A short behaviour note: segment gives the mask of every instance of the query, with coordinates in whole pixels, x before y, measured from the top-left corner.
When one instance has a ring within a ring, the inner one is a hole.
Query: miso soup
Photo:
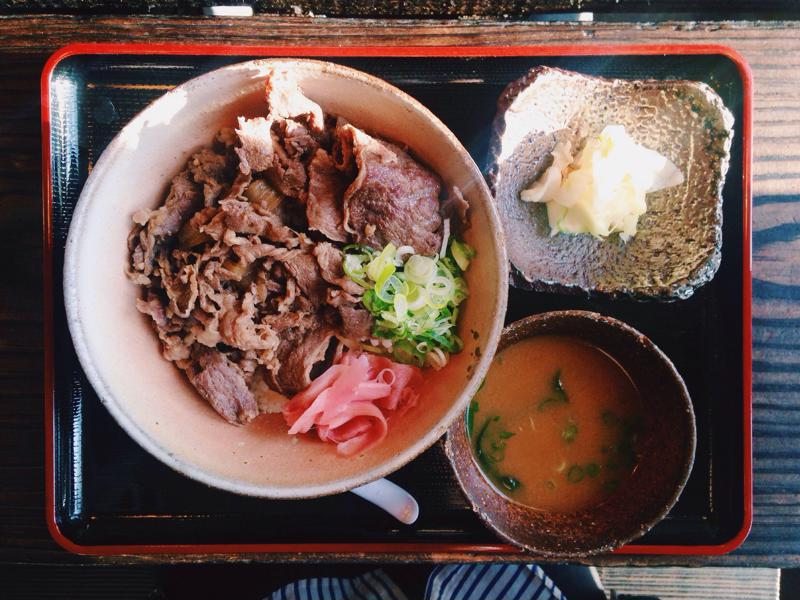
[[[641,401],[633,381],[615,360],[597,347],[575,338],[542,334],[513,344],[497,354],[484,384],[473,400],[467,414],[467,429],[476,459],[488,479],[507,497],[531,507],[552,512],[575,512],[603,502],[630,478],[637,465],[637,441],[641,433]]]

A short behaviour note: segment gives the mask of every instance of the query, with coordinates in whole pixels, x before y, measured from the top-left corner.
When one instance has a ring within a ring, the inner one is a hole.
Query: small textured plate
[[[509,85],[499,97],[489,174],[507,236],[509,257],[514,269],[515,286],[542,291],[583,291],[638,298],[685,299],[714,276],[720,264],[722,240],[722,190],[729,163],[734,119],[717,94],[707,85],[701,82],[605,79],[549,67],[537,67]],[[610,124],[622,124],[636,141],[669,157],[685,175],[685,184],[647,195],[648,210],[639,220],[637,235],[624,244],[616,234],[602,240],[587,234],[550,236],[544,205],[524,203],[518,195],[552,163],[550,153],[558,141],[570,141],[573,147]]]

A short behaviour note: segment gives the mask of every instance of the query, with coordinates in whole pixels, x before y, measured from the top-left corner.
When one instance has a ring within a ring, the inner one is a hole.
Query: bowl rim
[[[437,442],[459,416],[479,386],[488,369],[501,337],[503,318],[507,305],[508,287],[508,269],[501,267],[508,264],[504,233],[493,197],[483,176],[473,159],[458,139],[440,119],[419,101],[386,81],[362,71],[327,61],[289,58],[268,58],[238,62],[209,71],[182,83],[151,102],[133,117],[113,138],[96,162],[84,185],[74,210],[65,247],[63,274],[63,292],[68,328],[81,367],[101,402],[124,431],[149,453],[174,470],[206,485],[245,496],[278,499],[306,499],[341,493],[376,480],[401,468]],[[94,363],[84,332],[77,294],[77,276],[80,242],[95,195],[95,188],[106,171],[113,171],[114,160],[124,149],[125,137],[176,94],[186,93],[209,84],[221,72],[254,68],[277,67],[345,78],[397,96],[411,111],[419,113],[444,137],[471,174],[483,198],[496,250],[496,262],[500,265],[496,293],[498,313],[485,336],[481,354],[471,373],[469,382],[441,419],[415,443],[367,472],[329,483],[295,487],[274,487],[246,482],[211,473],[175,455],[160,444],[118,403],[112,390]]]
[[[578,310],[556,310],[531,315],[510,323],[504,327],[497,353],[521,341],[544,334],[540,332],[528,333],[528,329],[549,319],[590,320],[599,323],[604,327],[614,327],[636,339],[667,368],[685,406],[689,421],[688,452],[683,464],[680,478],[675,482],[673,491],[668,500],[651,519],[638,525],[637,529],[628,535],[585,551],[551,550],[539,548],[515,538],[496,526],[475,501],[478,490],[485,490],[510,504],[520,507],[527,512],[539,511],[504,495],[488,480],[470,448],[468,454],[471,466],[478,471],[481,483],[474,493],[468,490],[460,474],[460,468],[463,464],[454,448],[465,435],[463,417],[454,422],[448,431],[445,443],[445,451],[460,487],[471,507],[485,525],[502,538],[517,546],[541,556],[558,559],[577,559],[615,550],[642,536],[667,516],[679,499],[692,472],[696,454],[697,435],[696,418],[692,401],[684,380],[671,360],[651,339],[624,321],[594,311]]]

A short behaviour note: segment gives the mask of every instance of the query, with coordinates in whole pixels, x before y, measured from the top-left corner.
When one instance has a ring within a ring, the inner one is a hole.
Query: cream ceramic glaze
[[[261,60],[229,66],[198,77],[162,96],[130,122],[110,144],[93,168],[76,207],[67,242],[64,273],[64,291],[69,327],[81,364],[98,395],[121,426],[148,451],[183,474],[213,486],[244,494],[278,498],[311,497],[344,491],[376,479],[401,467],[435,442],[462,411],[484,376],[500,336],[507,297],[506,253],[495,208],[478,168],[450,131],[417,101],[377,78],[330,63],[300,60]],[[201,399],[177,368],[161,356],[159,343],[146,318],[134,308],[139,289],[125,277],[128,254],[126,243],[134,211],[162,203],[171,179],[194,151],[210,143],[217,129],[235,124],[236,116],[264,114],[264,78],[269,68],[290,70],[297,77],[303,92],[330,113],[340,115],[368,131],[406,145],[449,184],[459,186],[471,207],[471,226],[465,238],[479,253],[467,276],[471,296],[460,317],[460,333],[466,345],[442,372],[428,372],[419,406],[391,424],[386,442],[357,458],[340,458],[332,446],[307,438],[294,441],[279,415],[261,417],[247,427],[234,427],[226,423]]]

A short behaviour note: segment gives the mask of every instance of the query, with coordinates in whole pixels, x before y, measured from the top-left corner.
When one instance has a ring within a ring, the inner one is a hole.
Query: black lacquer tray
[[[73,210],[89,170],[113,136],[142,108],[171,87],[219,66],[263,56],[313,56],[354,67],[385,79],[423,102],[449,126],[483,168],[496,101],[505,85],[536,65],[549,65],[608,77],[704,80],[717,91],[736,119],[730,169],[724,191],[723,261],[717,276],[688,300],[671,303],[647,303],[527,292],[511,288],[506,321],[553,309],[590,309],[624,320],[650,337],[672,359],[687,383],[697,415],[698,443],[694,469],[682,497],[668,517],[622,553],[709,554],[730,551],[745,538],[751,519],[750,403],[749,78],[747,67],[726,49],[705,47],[573,48],[249,48],[86,45],[66,48],[51,59],[43,76],[43,124],[45,172],[45,258],[47,345],[48,516],[52,533],[61,544],[75,552],[100,553],[259,551],[264,552],[329,552],[333,556],[361,553],[458,555],[514,552],[481,524],[462,495],[439,444],[389,478],[413,492],[421,507],[421,516],[414,526],[401,526],[385,513],[350,494],[306,501],[273,501],[242,497],[206,487],[171,470],[145,452],[115,423],[89,386],[73,350],[65,318],[61,286],[64,246]]]

